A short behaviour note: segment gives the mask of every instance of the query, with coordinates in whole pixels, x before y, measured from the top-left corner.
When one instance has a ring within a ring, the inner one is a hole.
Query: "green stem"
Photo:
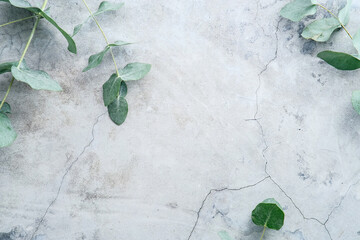
[[[265,225],[260,239],[261,240],[262,240],[264,236],[266,228],[266,227]]]
[[[82,0],[84,4],[88,10],[91,16],[97,25],[102,34],[104,39],[105,39],[106,44],[108,45],[110,44],[104,32],[99,23],[95,17],[91,10],[87,4],[85,0]],[[116,61],[111,47],[110,46],[110,51],[116,70],[117,76],[119,76],[120,75],[118,69]]]
[[[346,32],[351,39],[353,39],[353,38],[349,32],[337,16],[324,6],[320,4],[315,4],[317,5],[325,10],[329,13],[335,18],[337,19],[341,26]]]
[[[3,24],[0,25],[0,28],[11,24],[19,22],[30,19],[36,17],[36,15],[31,16],[20,19],[16,20]]]
[[[28,40],[24,50],[18,64],[17,68],[20,68],[20,66],[22,62],[23,61],[27,51],[29,47],[34,35],[40,19],[40,15],[39,17],[38,15],[34,25]],[[0,107],[0,111],[3,106],[8,96],[12,86],[15,79],[16,78],[12,77],[10,84],[4,97],[2,101],[1,102]],[[41,9],[44,10],[47,4],[48,0],[45,0],[43,4]]]

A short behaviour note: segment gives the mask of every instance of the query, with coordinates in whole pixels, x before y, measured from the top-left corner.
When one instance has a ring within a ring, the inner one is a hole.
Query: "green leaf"
[[[11,67],[18,64],[18,62],[4,62],[6,63],[1,63],[0,66],[0,74],[6,73],[7,72],[11,72]]]
[[[125,98],[118,96],[115,101],[111,103],[108,107],[109,116],[115,124],[120,125],[124,122],[127,116],[128,110],[128,104]]]
[[[122,80],[127,81],[139,80],[143,78],[149,72],[151,68],[151,66],[150,64],[140,63],[131,63],[127,65],[122,69],[118,71]]]
[[[104,50],[96,54],[90,56],[88,62],[88,66],[82,70],[85,72],[100,65],[105,55],[110,49],[110,47],[106,46]]]
[[[107,106],[113,102],[115,101],[118,96],[120,91],[121,85],[122,80],[115,74],[112,74],[108,81],[106,81],[103,85],[103,97],[104,105]]]
[[[0,113],[10,114],[11,113],[11,109],[10,105],[6,102],[5,102],[0,110]],[[1,100],[0,102],[1,104]]]
[[[311,0],[294,0],[294,1],[287,4],[281,9],[280,14],[281,16],[290,20],[296,22],[300,21],[303,18],[309,15],[312,15],[316,13],[317,5]]]
[[[102,1],[104,2],[101,2],[97,11],[95,13],[94,11],[94,16],[96,16],[105,12],[110,11],[115,11],[123,7],[124,3],[114,3],[106,1]]]
[[[339,13],[338,17],[340,21],[343,25],[347,25],[350,19],[350,10],[351,8],[352,0],[347,0],[347,3],[344,8],[339,11]]]
[[[255,209],[252,212],[252,220],[254,224],[266,227],[272,229],[278,230],[283,226],[284,222],[285,215],[280,205],[275,199],[271,198],[265,200],[261,203],[257,205]]]
[[[357,90],[353,92],[352,95],[352,105],[355,111],[359,114],[360,114],[360,90]]]
[[[0,146],[1,148],[4,147],[11,145],[15,140],[17,136],[17,135],[13,128],[9,119],[6,114],[2,113],[0,113]]]
[[[73,53],[75,53],[77,52],[76,45],[74,41],[71,36],[67,33],[49,16],[43,11],[40,8],[34,7],[31,6],[30,3],[25,0],[9,0],[10,3],[14,6],[19,8],[23,8],[29,11],[39,15],[44,18],[59,30],[61,33],[66,39],[68,43],[68,50]]]
[[[337,29],[341,27],[341,26],[337,19],[333,18],[323,18],[325,19],[320,19],[315,21],[311,23],[307,26],[306,27],[303,32],[302,35],[305,39],[312,39],[319,42],[324,42],[328,40],[333,32]]]
[[[37,70],[32,70],[28,68],[24,60],[22,64],[19,69],[16,66],[12,66],[11,71],[13,76],[16,80],[24,82],[31,86],[33,89],[40,90],[61,91],[62,89],[58,83],[49,76],[46,72]]]
[[[354,35],[353,40],[353,44],[356,49],[359,55],[360,53],[360,30]]]
[[[346,53],[329,51],[322,51],[324,52],[320,52],[317,56],[332,66],[340,70],[354,70],[360,68],[360,59]]]
[[[232,239],[226,231],[220,231],[219,233],[218,231],[218,236],[223,240],[232,240]]]
[[[124,4],[125,3],[113,3],[105,1],[101,2],[98,9],[93,15],[96,16],[108,11],[112,11],[120,9]],[[91,16],[89,16],[84,22],[75,26],[72,36],[75,36],[81,29],[84,24],[90,19],[91,19]]]
[[[110,49],[110,47],[114,47],[119,46],[130,44],[130,43],[125,42],[121,41],[116,41],[115,43],[107,45],[104,49],[104,50],[96,54],[90,56],[89,60],[88,61],[88,66],[82,70],[85,72],[100,65],[105,55]]]
[[[125,98],[127,94],[127,86],[125,81],[121,81],[120,90],[119,94],[120,96]]]

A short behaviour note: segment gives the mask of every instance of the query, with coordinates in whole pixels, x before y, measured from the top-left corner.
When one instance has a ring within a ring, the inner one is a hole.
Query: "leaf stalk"
[[[264,236],[266,228],[266,227],[265,225],[260,239],[261,240],[262,240]]]
[[[37,16],[35,15],[27,17],[20,19],[19,19],[6,23],[0,25],[0,28],[11,24],[23,21],[34,18],[35,17]]]

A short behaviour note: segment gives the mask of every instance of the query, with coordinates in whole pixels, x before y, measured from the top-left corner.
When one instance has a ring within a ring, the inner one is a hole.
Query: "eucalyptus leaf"
[[[271,198],[265,200],[261,203],[257,205],[255,209],[252,212],[252,220],[254,224],[266,227],[271,229],[278,230],[283,226],[284,222],[285,215],[280,205],[275,199]]]
[[[347,25],[350,19],[350,10],[352,2],[352,0],[347,0],[347,3],[344,8],[339,11],[339,13],[338,17],[340,21],[343,25]]]
[[[104,2],[101,2],[97,11],[92,14],[95,16],[96,16],[108,11],[114,11],[119,9],[125,4],[123,3],[113,3],[106,1],[102,1]],[[73,31],[72,37],[74,37],[81,29],[86,22],[90,19],[91,19],[91,16],[89,16],[83,23],[76,25]]]
[[[32,70],[28,68],[25,62],[24,60],[19,69],[17,66],[12,66],[11,71],[12,74],[15,79],[19,81],[24,82],[31,86],[33,89],[40,90],[61,91],[62,89],[58,83],[49,76],[46,72],[37,70]]]
[[[317,5],[311,0],[295,0],[287,4],[281,9],[280,14],[283,17],[295,22],[297,22],[309,15],[311,15],[315,14],[317,9]]]
[[[125,81],[129,81],[138,80],[142,79],[150,70],[152,65],[144,63],[140,63],[136,62],[137,63],[131,63],[125,66],[123,69],[119,70],[120,78]]]
[[[0,113],[0,148],[9,146],[10,145],[14,142],[17,136],[16,132],[15,132],[7,115],[3,113]]]
[[[353,92],[352,95],[352,105],[355,111],[359,114],[360,114],[360,90],[357,90]]]
[[[340,52],[326,51],[322,51],[324,52],[320,52],[317,56],[332,66],[340,70],[354,70],[360,68],[360,59],[349,54]]]
[[[111,103],[108,107],[109,116],[115,124],[120,125],[124,122],[127,116],[128,110],[128,104],[125,98],[118,96],[115,101]]]
[[[115,11],[123,7],[124,5],[124,3],[115,3],[107,1],[102,1],[104,2],[101,2],[97,11],[95,13],[94,11],[94,16],[96,16],[105,12],[110,11]]]
[[[116,41],[115,43],[107,45],[102,51],[96,54],[90,56],[89,60],[88,61],[88,66],[82,70],[85,72],[100,65],[105,55],[110,49],[112,47],[120,46],[125,45],[131,44],[123,41],[122,41]]]
[[[306,39],[312,39],[319,42],[323,42],[327,41],[330,37],[331,35],[336,29],[341,28],[341,26],[338,20],[334,18],[323,18],[325,19],[320,19],[313,22],[306,26],[303,32],[302,31],[302,36]]]
[[[120,96],[125,98],[127,94],[127,85],[125,81],[121,81],[120,89],[119,94]]]
[[[226,231],[220,231],[219,233],[218,231],[218,236],[219,236],[221,240],[232,240],[232,239]]]
[[[0,74],[6,73],[7,72],[11,72],[11,67],[18,64],[18,62],[4,62],[6,63],[1,63],[0,66]]]
[[[1,109],[0,108],[0,113],[9,114],[11,113],[11,109],[10,105],[6,102],[4,102],[4,103]],[[1,104],[1,100],[0,102]]]
[[[110,47],[106,46],[104,50],[96,54],[90,56],[88,62],[88,66],[82,70],[85,72],[100,65],[105,55],[110,49]]]
[[[104,105],[107,106],[113,102],[115,101],[119,94],[122,80],[115,74],[112,74],[108,81],[106,81],[103,85],[103,97]]]
[[[353,44],[356,49],[359,55],[360,53],[360,29],[353,37]]]
[[[44,18],[59,30],[61,33],[66,39],[68,43],[68,50],[71,52],[76,54],[77,51],[75,42],[74,41],[71,36],[67,33],[49,16],[43,11],[40,8],[34,7],[31,6],[30,3],[25,0],[9,0],[10,4],[11,4],[16,7],[21,8],[23,8],[40,16]]]

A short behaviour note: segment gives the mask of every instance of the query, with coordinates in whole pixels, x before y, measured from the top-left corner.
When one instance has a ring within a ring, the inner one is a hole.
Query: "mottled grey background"
[[[124,125],[118,127],[108,118],[102,99],[102,85],[114,71],[110,55],[98,69],[82,73],[89,56],[103,49],[105,44],[95,24],[90,21],[76,37],[78,55],[66,51],[67,43],[53,27],[42,20],[26,57],[27,62],[32,68],[45,70],[61,83],[64,91],[59,93],[32,90],[25,84],[16,82],[8,99],[13,109],[11,120],[19,136],[12,146],[0,150],[0,233],[0,240],[19,239],[33,240],[82,239],[101,240],[118,239],[185,240],[190,239],[219,240],[218,231],[226,230],[235,240],[259,240],[262,229],[251,224],[251,210],[265,198],[274,197],[283,205],[286,216],[284,227],[279,231],[267,231],[265,239],[360,239],[360,173],[360,117],[352,109],[350,100],[352,91],[360,88],[359,72],[340,72],[316,58],[318,52],[325,49],[355,53],[351,43],[343,31],[336,33],[328,43],[322,44],[302,39],[299,34],[311,17],[300,23],[293,23],[279,17],[279,10],[289,1],[285,0],[181,0],[127,0],[122,10],[98,17],[110,41],[123,40],[137,43],[115,51],[119,65],[135,61],[152,63],[153,67],[146,79],[128,84],[129,115]],[[33,24],[32,20],[0,29],[0,62],[19,59]],[[89,15],[80,0],[50,1],[51,14],[68,33]],[[0,3],[0,24],[18,18],[27,13]],[[359,29],[360,2],[354,1],[349,30],[353,33]],[[11,76],[6,74],[0,77],[0,96],[4,94]],[[334,10],[344,5],[343,1],[321,1]],[[90,7],[95,10],[101,1],[89,0]],[[318,17],[327,15],[321,10]],[[41,5],[40,0],[33,4]]]

